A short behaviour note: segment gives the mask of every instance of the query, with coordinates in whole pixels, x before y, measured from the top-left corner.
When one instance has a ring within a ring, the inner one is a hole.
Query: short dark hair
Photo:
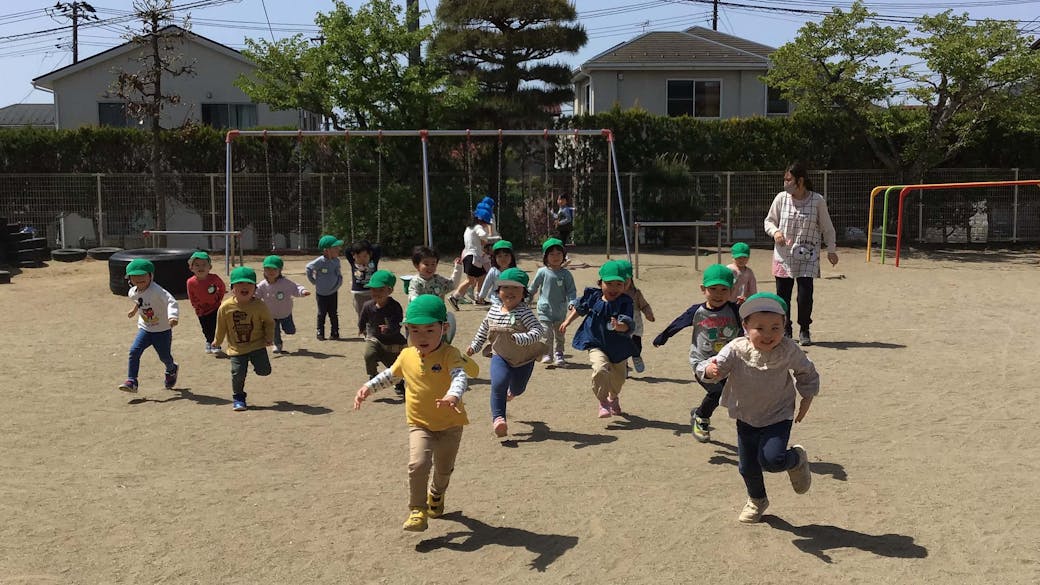
[[[424,245],[418,245],[413,248],[412,255],[413,266],[418,267],[422,260],[426,258],[433,258],[439,261],[439,255],[435,249]]]
[[[373,254],[373,247],[371,243],[367,240],[359,240],[351,244],[350,252],[352,255],[361,252],[366,251]]]
[[[570,195],[565,193],[563,193],[558,196],[559,199],[563,199],[566,203],[571,203],[572,200]]]

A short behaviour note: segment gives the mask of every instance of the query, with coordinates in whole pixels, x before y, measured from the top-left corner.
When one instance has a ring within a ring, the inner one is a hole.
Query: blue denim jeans
[[[498,417],[505,417],[506,411],[507,394],[510,393],[514,396],[518,396],[524,393],[534,369],[534,362],[521,366],[515,367],[511,366],[501,356],[493,355],[490,362],[490,370],[491,388],[490,399],[492,420]]]
[[[160,360],[166,367],[166,373],[172,373],[176,366],[171,353],[172,335],[172,329],[160,332],[149,332],[143,329],[139,329],[129,351],[127,379],[138,380],[141,355],[149,347],[154,347]]]
[[[749,498],[766,498],[766,492],[763,475],[763,471],[775,473],[788,470],[797,466],[799,459],[795,451],[787,447],[792,425],[792,420],[781,421],[765,427],[755,427],[737,419],[737,427],[739,462],[738,469],[744,480]]]
[[[233,394],[233,400],[240,401],[245,401],[247,395],[244,389],[245,385],[245,381],[250,363],[253,365],[254,371],[258,376],[266,376],[270,374],[272,370],[269,356],[266,348],[261,348],[244,355],[230,356]]]
[[[290,315],[282,319],[275,319],[274,336],[274,347],[281,350],[283,344],[281,335],[283,331],[287,335],[294,335],[296,332],[296,327],[294,323],[292,315]]]

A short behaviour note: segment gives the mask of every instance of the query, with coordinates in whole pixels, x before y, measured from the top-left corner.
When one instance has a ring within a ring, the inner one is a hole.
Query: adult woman
[[[788,309],[785,329],[788,336],[792,336],[792,324],[790,311],[792,292],[796,281],[798,288],[798,311],[797,320],[800,326],[800,343],[804,346],[811,345],[810,327],[813,304],[814,279],[820,277],[820,256],[822,243],[827,245],[827,257],[832,266],[838,263],[835,232],[824,197],[813,191],[805,165],[797,161],[788,167],[784,175],[784,189],[775,196],[764,223],[766,233],[775,241],[771,272],[775,278],[777,294],[787,302]]]

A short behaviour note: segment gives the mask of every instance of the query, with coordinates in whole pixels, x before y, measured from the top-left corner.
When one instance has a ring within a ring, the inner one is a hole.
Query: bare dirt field
[[[150,349],[142,360],[140,394],[118,392],[136,323],[126,318],[129,302],[108,292],[107,262],[87,261],[25,271],[0,288],[0,392],[5,413],[0,420],[0,584],[213,583],[269,584],[418,583],[704,583],[1022,583],[1040,583],[1040,382],[1040,257],[1027,251],[911,254],[901,268],[865,262],[862,249],[842,249],[840,264],[817,281],[813,347],[807,349],[822,374],[822,392],[791,437],[809,452],[814,484],[807,495],[794,495],[785,473],[767,476],[771,505],[763,524],[748,526],[735,520],[746,498],[736,467],[735,426],[721,408],[713,419],[713,443],[699,444],[691,438],[688,410],[704,396],[687,366],[688,330],[657,350],[648,341],[701,295],[689,254],[643,255],[641,285],[659,320],[646,326],[646,373],[630,378],[621,397],[625,416],[598,420],[585,356],[573,350],[573,366],[559,371],[537,365],[528,392],[509,406],[511,436],[499,441],[491,433],[485,370],[466,396],[470,416],[443,517],[418,534],[400,530],[407,513],[407,433],[401,403],[390,393],[377,394],[358,413],[352,410],[353,393],[365,379],[359,340],[317,342],[313,335],[314,297],[298,300],[294,314],[301,333],[286,340],[290,355],[273,356],[273,375],[247,378],[251,410],[232,412],[228,361],[204,354],[200,327],[186,299],[172,345],[182,373],[176,390],[162,389],[162,366]],[[464,305],[455,346],[467,344],[483,312]],[[772,290],[768,250],[757,249],[751,261],[763,289]],[[592,284],[603,256],[578,251],[577,256],[595,267],[573,272],[579,287]],[[343,333],[350,334],[356,318],[346,298],[340,302]],[[285,274],[302,283],[305,258],[288,258]],[[407,261],[383,264],[400,275],[415,272]],[[521,267],[533,273],[537,260],[524,255]]]

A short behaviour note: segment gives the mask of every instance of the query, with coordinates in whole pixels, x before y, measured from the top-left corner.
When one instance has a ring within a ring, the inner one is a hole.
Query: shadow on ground
[[[654,420],[627,413],[622,413],[619,418],[615,417],[606,428],[609,430],[628,430],[659,429],[671,431],[677,436],[684,434],[691,434],[692,430],[689,424]]]
[[[190,388],[174,388],[169,391],[177,393],[166,398],[158,399],[143,397],[138,397],[129,401],[128,404],[137,405],[147,403],[165,403],[186,400],[194,402],[201,405],[228,405],[232,403],[231,399],[193,393]]]
[[[442,549],[464,552],[476,552],[486,546],[495,545],[513,547],[521,547],[537,555],[529,564],[530,568],[542,572],[546,571],[547,567],[569,550],[575,547],[579,539],[575,536],[551,534],[541,534],[517,528],[493,526],[466,516],[461,512],[454,512],[443,515],[440,519],[457,522],[463,525],[469,531],[454,531],[438,537],[421,541],[414,547],[417,552],[424,553]]]
[[[792,542],[799,549],[814,556],[827,563],[832,563],[832,558],[825,552],[842,548],[854,548],[880,556],[894,558],[925,558],[929,555],[926,548],[915,543],[913,537],[904,535],[894,534],[872,535],[828,525],[813,524],[801,526],[795,526],[780,518],[772,515],[764,515],[762,522],[777,530],[788,532],[797,537]]]
[[[523,433],[512,433],[518,437],[528,437],[523,439],[510,439],[501,442],[503,446],[515,448],[521,443],[533,443],[551,440],[573,443],[572,448],[579,449],[590,446],[604,444],[616,441],[617,437],[612,435],[592,434],[553,430],[545,423],[541,421],[512,421],[516,424],[524,424],[531,427],[531,432]]]

